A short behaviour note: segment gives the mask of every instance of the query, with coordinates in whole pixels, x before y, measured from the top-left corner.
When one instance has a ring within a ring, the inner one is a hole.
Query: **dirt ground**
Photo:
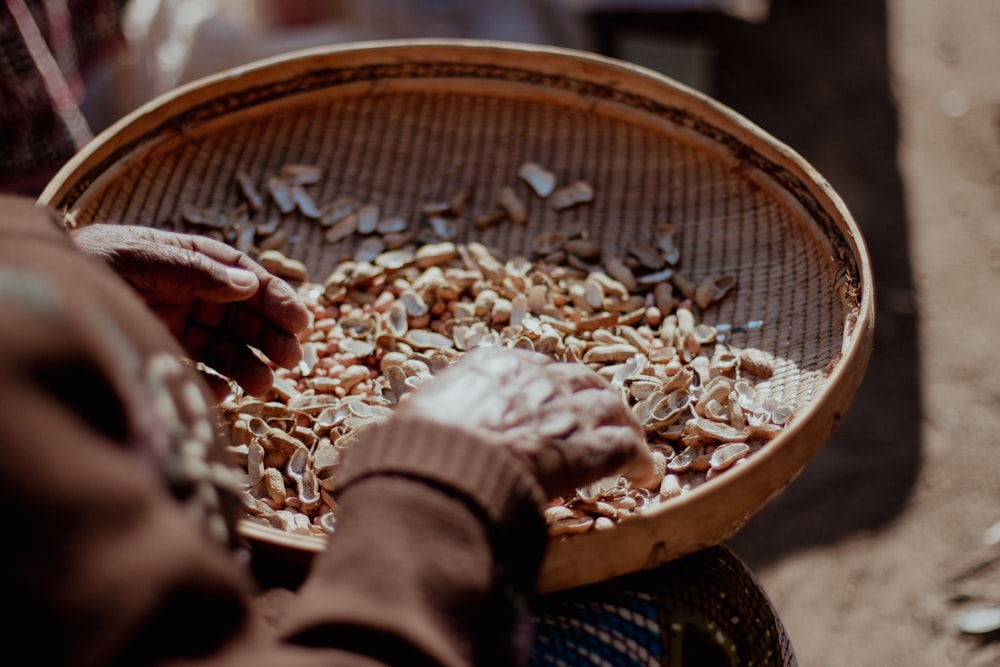
[[[987,545],[984,533],[1000,519],[1000,383],[994,381],[1000,371],[1000,300],[1000,77],[1000,4],[993,0],[773,0],[768,20],[758,24],[720,18],[668,25],[683,37],[707,40],[711,47],[710,93],[801,153],[840,193],[859,224],[870,251],[876,280],[877,316],[874,349],[865,380],[838,431],[787,490],[764,509],[731,541],[731,546],[755,569],[784,621],[803,667],[878,665],[986,667],[1000,665],[1000,635],[963,635],[953,626],[956,613],[1000,603],[1000,544]]]

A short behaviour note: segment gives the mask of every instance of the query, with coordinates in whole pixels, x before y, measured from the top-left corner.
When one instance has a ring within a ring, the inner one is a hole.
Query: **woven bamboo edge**
[[[619,525],[612,540],[597,532],[552,541],[543,565],[540,589],[548,591],[589,583],[658,564],[731,537],[756,511],[787,486],[832,433],[860,383],[870,355],[874,315],[872,273],[865,244],[846,206],[822,176],[794,151],[725,106],[662,75],[609,58],[563,49],[471,40],[393,40],[314,49],[272,59],[197,81],[137,109],[107,130],[65,166],[44,191],[38,201],[66,213],[119,168],[167,136],[188,131],[219,116],[337,85],[377,85],[388,80],[480,76],[486,73],[506,81],[544,85],[596,104],[624,106],[709,139],[731,155],[731,159],[767,175],[816,221],[819,232],[829,239],[832,259],[857,289],[847,295],[849,316],[846,320],[842,356],[832,367],[825,390],[783,434],[738,469],[726,474],[726,484],[707,484],[641,518]],[[249,539],[304,552],[320,551],[326,540],[294,535],[244,521],[240,530]],[[718,526],[707,534],[704,525]]]

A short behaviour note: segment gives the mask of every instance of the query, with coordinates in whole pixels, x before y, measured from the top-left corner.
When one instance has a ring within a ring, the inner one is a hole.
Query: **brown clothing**
[[[126,0],[6,0],[0,8],[0,147],[0,191],[36,195],[65,162],[91,138],[92,130],[82,111],[86,96],[85,80],[97,64],[113,55],[124,43],[121,27]]]
[[[15,611],[1,633],[9,647],[42,631],[43,641],[31,641],[33,663],[52,665],[424,665],[510,664],[517,650],[518,598],[532,590],[545,543],[541,490],[520,462],[508,452],[480,444],[473,434],[426,424],[418,419],[389,421],[353,448],[343,466],[338,529],[297,591],[260,591],[231,528],[234,511],[234,471],[224,462],[210,394],[173,339],[125,283],[100,264],[78,252],[50,214],[24,198],[0,197],[0,488],[0,499],[8,517],[7,545],[0,560],[11,587],[6,607]]]

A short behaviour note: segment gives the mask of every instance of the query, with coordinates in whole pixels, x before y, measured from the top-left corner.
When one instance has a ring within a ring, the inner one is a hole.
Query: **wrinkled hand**
[[[510,449],[526,461],[549,497],[559,496],[608,475],[620,472],[640,483],[652,474],[652,462],[640,424],[620,396],[604,379],[584,365],[557,361],[538,353],[515,349],[481,348],[468,353],[458,362],[415,391],[397,409],[440,423],[485,432],[489,440]]]
[[[292,367],[301,360],[302,352],[296,335],[309,324],[309,313],[290,285],[270,274],[244,254],[225,244],[202,236],[180,234],[136,226],[97,224],[71,231],[72,240],[85,252],[101,259],[138,291],[147,304],[177,338],[191,357],[239,383],[251,395],[262,395],[272,386],[273,377],[269,368],[250,348],[255,348],[279,366]]]

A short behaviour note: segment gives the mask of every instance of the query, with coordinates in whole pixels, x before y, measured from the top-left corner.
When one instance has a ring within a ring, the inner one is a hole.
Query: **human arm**
[[[55,223],[51,213],[25,198],[1,197],[0,202],[0,434],[0,499],[8,515],[8,536],[17,546],[0,551],[0,563],[8,577],[7,604],[17,611],[2,627],[9,646],[45,627],[45,641],[32,643],[32,659],[40,664],[143,664],[151,654],[179,656],[206,651],[242,625],[247,617],[253,582],[236,566],[219,527],[236,508],[235,497],[212,478],[225,465],[210,420],[211,397],[197,375],[177,360],[183,352],[171,335],[109,270],[79,252]]]
[[[210,396],[193,369],[176,361],[184,350],[130,289],[102,264],[77,251],[49,214],[26,199],[2,197],[0,201],[0,378],[0,443],[0,498],[8,514],[8,530],[17,547],[0,551],[0,565],[9,576],[6,603],[17,612],[0,629],[0,636],[11,646],[45,628],[45,641],[32,645],[32,659],[40,664],[114,665],[366,665],[378,664],[357,646],[312,645],[279,635],[276,627],[284,616],[271,602],[281,597],[258,595],[245,562],[214,534],[230,489],[217,466],[223,445],[208,421]],[[350,539],[354,548],[396,550],[405,540],[391,532]],[[387,514],[400,499],[392,495],[365,511]],[[346,588],[363,588],[367,583],[347,580]],[[297,607],[299,597],[288,591],[290,606]]]
[[[104,266],[78,252],[44,212],[23,201],[4,200],[0,215],[0,396],[0,441],[6,444],[0,465],[0,492],[19,546],[2,552],[2,564],[16,584],[8,601],[19,615],[3,628],[9,641],[45,626],[48,639],[34,654],[42,664],[277,665],[469,664],[489,655],[497,664],[510,664],[517,651],[517,597],[531,594],[546,541],[539,511],[548,494],[537,481],[540,470],[472,421],[429,421],[416,401],[352,448],[339,489],[340,524],[300,591],[257,597],[244,564],[212,536],[229,490],[217,456],[223,445],[206,426],[209,398],[199,376],[175,360],[183,350],[130,289]],[[476,367],[471,360],[418,393],[433,399],[438,387],[464,384],[464,373]],[[592,475],[604,474],[609,460],[624,466],[630,457],[609,449],[609,459],[593,458]],[[549,434],[575,451],[571,431],[584,436],[589,425]],[[626,422],[614,409],[593,424]],[[641,459],[639,442],[615,439]]]

